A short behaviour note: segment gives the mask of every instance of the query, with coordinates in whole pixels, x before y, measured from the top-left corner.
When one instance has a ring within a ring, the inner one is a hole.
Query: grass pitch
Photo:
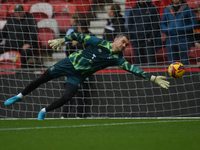
[[[200,119],[70,119],[62,119],[58,120],[47,120],[43,121],[33,120],[0,120],[0,149],[3,150],[200,150]]]

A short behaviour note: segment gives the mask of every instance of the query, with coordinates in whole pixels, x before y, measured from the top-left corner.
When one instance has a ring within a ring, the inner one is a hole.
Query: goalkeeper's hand
[[[57,49],[58,52],[59,50],[61,47],[61,46],[65,41],[65,39],[64,38],[60,38],[60,39],[49,40],[48,43],[51,45],[49,46],[53,48],[51,49]]]
[[[171,86],[169,84],[171,83],[165,80],[163,80],[167,78],[164,76],[156,76],[152,75],[150,81],[154,82],[160,86],[166,89],[169,89],[167,88]]]

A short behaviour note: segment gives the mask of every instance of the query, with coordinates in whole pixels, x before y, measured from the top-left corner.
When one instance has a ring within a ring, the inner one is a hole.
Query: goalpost
[[[170,83],[170,88],[166,90],[153,83],[135,76],[117,67],[110,67],[97,72],[87,79],[74,98],[62,107],[48,113],[47,118],[100,118],[113,118],[166,117],[200,117],[200,69],[197,65],[197,61],[200,57],[199,50],[193,46],[188,50],[189,60],[189,65],[186,65],[186,72],[182,78],[178,79],[174,79],[169,76],[167,70],[169,65],[166,55],[166,46],[162,45],[163,48],[156,52],[156,65],[150,66],[147,64],[137,66],[153,75],[165,75]],[[5,100],[19,93],[33,80],[38,77],[50,66],[61,59],[66,57],[65,50],[65,45],[60,52],[51,49],[47,44],[48,38],[56,38],[65,35],[70,26],[70,16],[78,10],[85,15],[84,19],[88,21],[89,30],[97,37],[102,38],[105,25],[108,18],[107,10],[109,4],[119,4],[121,8],[121,13],[124,17],[126,11],[135,5],[136,1],[114,0],[100,0],[92,1],[80,0],[58,1],[49,0],[45,1],[44,10],[48,8],[52,8],[52,14],[48,14],[48,18],[42,18],[48,20],[37,23],[40,33],[40,54],[30,57],[28,68],[20,68],[19,63],[19,55],[14,52],[0,56],[0,118],[36,118],[41,109],[61,97],[64,91],[65,81],[65,77],[58,78],[42,85],[34,91],[27,95],[22,101],[8,107],[4,106]],[[128,46],[124,53],[126,60],[134,64],[134,55],[132,47]],[[155,4],[160,12],[163,12],[167,2],[163,0],[153,0],[152,4]],[[1,30],[5,23],[12,15],[8,14],[5,18],[0,21]],[[194,7],[198,1],[186,0],[190,7]],[[29,11],[32,5],[31,2],[24,1],[23,5],[30,6]],[[15,5],[3,2],[1,6],[11,6]],[[163,43],[165,41],[166,35],[162,34]],[[0,8],[0,16],[4,14]],[[62,12],[63,8],[67,12]],[[43,11],[38,17],[42,16]],[[49,30],[45,29],[48,25]]]

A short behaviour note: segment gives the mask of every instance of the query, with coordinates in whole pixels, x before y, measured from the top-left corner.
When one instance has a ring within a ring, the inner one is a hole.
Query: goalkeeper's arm
[[[58,38],[60,39],[49,40],[48,42],[53,49],[57,49],[58,50],[60,49],[62,44],[63,44],[67,41],[72,41],[74,40],[80,42],[78,43],[82,43],[95,46],[98,44],[99,44],[100,39],[94,36],[86,35],[77,33],[73,33],[64,37]]]
[[[168,89],[170,83],[168,82],[169,81],[163,80],[167,78],[164,76],[157,76],[151,75],[148,73],[139,68],[134,65],[129,63],[130,62],[125,61],[120,65],[119,66],[119,67],[135,75],[148,80],[159,85],[160,86],[166,89]]]

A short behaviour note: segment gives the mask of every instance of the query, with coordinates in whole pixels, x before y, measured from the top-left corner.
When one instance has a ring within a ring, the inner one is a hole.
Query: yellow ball
[[[171,77],[176,79],[180,78],[184,75],[185,71],[185,68],[183,64],[179,62],[175,62],[171,64],[170,64],[168,68],[168,72]]]

